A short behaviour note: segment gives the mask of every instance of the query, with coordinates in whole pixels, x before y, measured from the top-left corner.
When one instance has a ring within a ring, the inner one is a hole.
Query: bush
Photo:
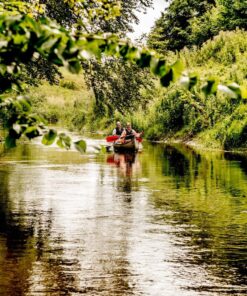
[[[223,144],[225,149],[238,148],[246,145],[247,143],[247,118],[241,121],[239,120],[233,120],[230,126],[227,130],[225,138]]]
[[[77,90],[79,89],[75,82],[71,81],[61,80],[60,82],[60,86],[67,89],[73,90]]]

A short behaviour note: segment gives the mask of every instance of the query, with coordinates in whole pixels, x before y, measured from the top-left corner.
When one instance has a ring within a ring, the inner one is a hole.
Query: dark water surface
[[[247,157],[216,152],[196,152],[183,146],[145,145],[143,152],[135,157],[131,155],[96,154],[93,151],[83,156],[73,151],[62,151],[56,148],[49,148],[35,145],[23,145],[0,157],[0,295],[108,295],[189,295],[247,295]]]

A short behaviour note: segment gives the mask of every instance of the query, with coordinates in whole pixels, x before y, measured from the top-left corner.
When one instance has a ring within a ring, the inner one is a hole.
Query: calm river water
[[[134,157],[133,155],[101,154],[94,152],[92,146],[88,154],[82,155],[74,151],[62,151],[54,147],[46,147],[36,144],[21,146],[0,156],[0,296],[28,295],[149,295],[186,296],[201,295],[205,296],[218,295],[247,295],[247,157],[217,152],[197,152],[183,146],[150,145],[145,143],[143,152]],[[89,145],[97,145],[97,141],[91,141]]]

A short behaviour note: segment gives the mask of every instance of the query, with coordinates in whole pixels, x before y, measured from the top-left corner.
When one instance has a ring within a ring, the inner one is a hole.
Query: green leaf
[[[136,61],[137,65],[141,68],[148,67],[150,66],[151,59],[152,57],[150,53],[146,53],[142,52],[140,57],[137,61],[137,63]]]
[[[107,151],[106,146],[104,145],[97,145],[99,146],[93,145],[93,149],[94,147],[96,151],[97,150],[100,154],[101,153],[105,154]]]
[[[70,61],[69,64],[68,69],[69,67],[69,71],[75,74],[78,74],[79,73],[81,69],[81,65],[79,61]]]
[[[51,129],[43,136],[42,143],[42,144],[47,145],[52,145],[54,142],[57,136],[57,134],[56,130],[52,129]]]
[[[161,77],[160,81],[161,83],[164,87],[168,87],[171,82],[172,80],[173,82],[173,72],[171,68],[170,68],[168,72],[162,77]]]
[[[140,57],[140,52],[138,48],[133,47],[129,47],[126,57],[129,60],[138,60]]]
[[[190,80],[189,76],[185,75],[181,77],[180,81],[180,85],[185,88],[188,89],[189,87]]]
[[[101,144],[101,148],[100,152],[104,154],[108,151],[107,150],[106,146],[102,145]]]
[[[129,48],[127,44],[120,46],[120,50],[119,51],[120,55],[124,58],[126,58],[126,56],[128,52],[128,48]]]
[[[30,127],[26,127],[28,128],[26,129],[24,134],[25,134],[27,138],[32,139],[39,136],[40,135],[39,130],[37,126],[28,126]]]
[[[229,84],[228,87],[228,88],[234,92],[237,96],[237,97],[241,97],[241,90],[240,86],[236,83],[231,83],[233,84]]]
[[[196,74],[190,74],[189,76],[185,75],[181,77],[180,81],[180,85],[185,88],[189,90],[190,90],[197,84],[198,80],[198,78]]]
[[[152,67],[152,71],[154,74],[160,76],[158,77],[162,77],[167,74],[167,69],[165,60],[157,60],[157,62],[154,61]]]
[[[75,147],[79,152],[83,153],[87,152],[86,151],[87,146],[85,141],[84,140],[80,140],[76,142],[74,142]]]
[[[14,131],[18,134],[20,134],[21,130],[21,125],[20,125],[16,123],[12,125],[14,126],[12,127]]]
[[[202,89],[203,93],[207,96],[211,94],[216,94],[217,90],[218,83],[217,83],[216,79],[212,78],[208,79],[206,83],[203,85]]]
[[[58,146],[63,149],[64,147],[65,149],[65,146],[61,138],[59,138],[56,143],[57,145]]]
[[[240,89],[241,87],[241,95],[242,99],[247,99],[247,89],[245,87],[241,86]]]
[[[7,70],[7,66],[3,64],[0,64],[0,74],[3,75],[5,74]]]
[[[172,68],[173,76],[173,82],[174,82],[179,78],[181,77],[183,70],[184,72],[184,67],[183,63],[179,60],[178,60],[170,67]]]
[[[71,138],[64,133],[62,133],[57,136],[59,137],[56,144],[61,148],[63,148],[70,149],[71,145]]]
[[[191,74],[190,77],[189,90],[190,90],[196,85],[198,81],[198,77],[197,74]]]

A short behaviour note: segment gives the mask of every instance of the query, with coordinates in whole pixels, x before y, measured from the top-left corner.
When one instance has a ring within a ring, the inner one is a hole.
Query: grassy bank
[[[237,97],[233,98],[220,93],[206,97],[200,90],[201,85],[191,91],[187,91],[183,89],[178,85],[173,85],[165,90],[160,90],[160,94],[150,106],[145,117],[149,124],[147,129],[146,136],[150,139],[182,139],[186,141],[192,139],[208,147],[216,148],[233,149],[247,147],[247,101]],[[198,74],[199,77],[205,80],[214,77],[218,78],[221,83],[228,84],[234,82],[247,87],[247,64],[246,60],[247,54],[247,32],[239,30],[230,32],[222,32],[212,40],[207,41],[200,49],[184,50],[179,53],[180,57],[184,62],[190,73]]]
[[[91,114],[94,101],[93,95],[86,86],[82,75],[73,75],[62,68],[62,73],[63,77],[59,83],[59,85],[51,85],[47,82],[43,82],[39,87],[32,87],[29,92],[35,112],[36,112],[43,116],[49,124],[62,126],[67,128],[70,130],[75,130],[82,131],[85,127],[89,125],[88,122],[89,114]]]

